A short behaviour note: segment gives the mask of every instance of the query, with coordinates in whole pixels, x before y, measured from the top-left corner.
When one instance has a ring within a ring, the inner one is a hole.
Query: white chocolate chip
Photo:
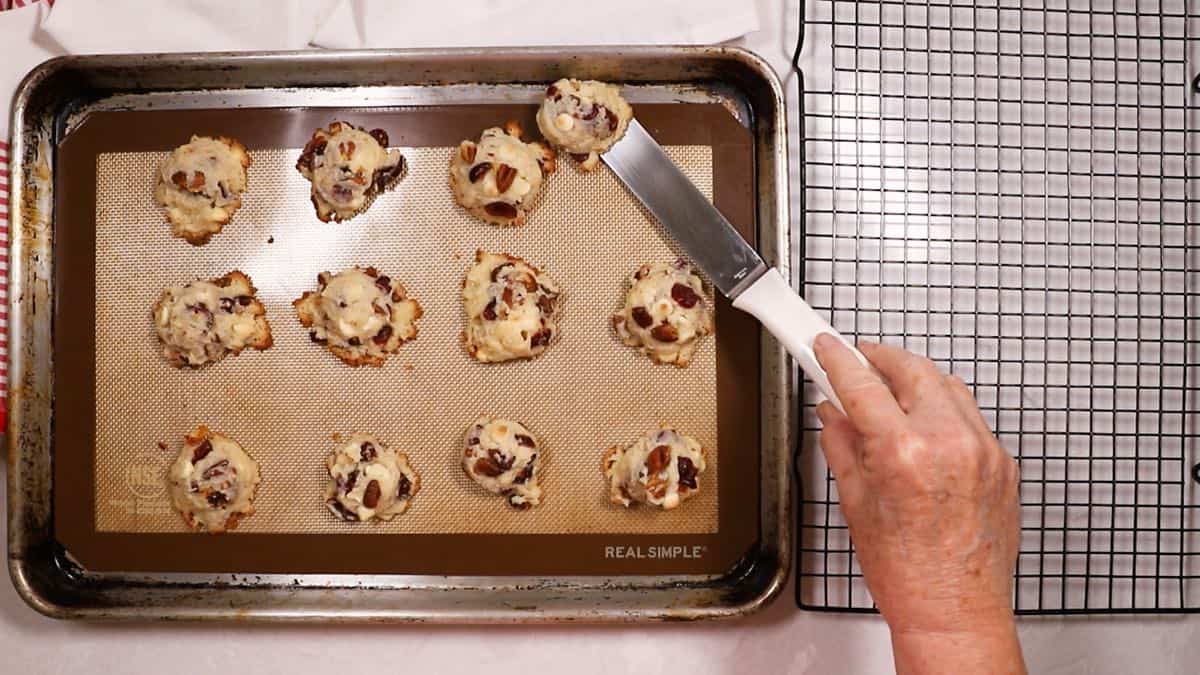
[[[364,320],[364,332],[368,335],[373,335],[377,333],[380,328],[384,325],[385,321],[380,315],[373,313]]]
[[[561,113],[556,116],[554,123],[557,128],[563,131],[568,131],[573,128],[575,123],[573,117],[565,113]]]

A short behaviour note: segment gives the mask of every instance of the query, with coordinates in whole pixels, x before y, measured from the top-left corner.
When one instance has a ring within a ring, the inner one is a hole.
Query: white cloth
[[[546,46],[551,45],[583,45],[710,44],[739,37],[758,29],[757,5],[745,0],[562,0],[457,0],[451,7],[427,0],[342,0],[314,34],[313,44],[330,48]]]
[[[278,50],[307,49],[320,21],[340,0],[270,0],[266,1],[200,0],[175,1],[153,0],[57,0],[41,27],[71,54],[101,53]]]
[[[0,12],[0,141],[7,141],[10,121],[10,105],[13,94],[23,78],[33,67],[50,58],[65,52],[39,29],[50,9],[47,4],[39,2]]]

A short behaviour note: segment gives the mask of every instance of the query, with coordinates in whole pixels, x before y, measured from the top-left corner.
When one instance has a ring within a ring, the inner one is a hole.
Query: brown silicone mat
[[[187,531],[161,489],[146,497],[131,491],[127,468],[158,475],[157,483],[137,484],[145,496],[157,487],[185,432],[201,422],[234,438],[259,462],[263,479],[252,516],[241,523],[238,532],[379,533],[704,533],[717,531],[718,462],[714,340],[704,340],[690,368],[658,367],[617,340],[607,318],[621,304],[623,279],[642,261],[670,260],[675,254],[610,170],[583,173],[572,160],[560,163],[525,227],[502,229],[479,222],[453,203],[446,178],[452,147],[402,149],[410,165],[407,179],[355,219],[343,224],[321,224],[308,201],[309,183],[293,168],[300,148],[254,152],[244,207],[224,232],[200,249],[170,236],[161,211],[148,196],[165,153],[102,154],[97,163],[96,351],[96,528],[101,531],[141,532]],[[477,364],[462,347],[461,278],[479,248],[521,255],[556,278],[565,292],[560,341],[538,359],[504,364]],[[308,338],[291,305],[322,272],[356,265],[371,265],[403,283],[424,308],[419,335],[381,368],[349,368]],[[179,371],[160,358],[146,315],[164,287],[199,277],[210,278],[236,268],[251,276],[267,309],[276,344],[263,354],[249,351],[200,370]],[[700,439],[711,452],[699,493],[677,510],[625,509],[610,503],[599,470],[603,449],[634,438],[662,421]],[[332,517],[322,502],[333,435],[367,431],[408,454],[423,483],[406,514],[386,523],[347,523]],[[477,487],[461,470],[461,436],[480,413],[519,418],[542,438],[544,504],[522,512]],[[711,194],[711,148],[673,145],[666,150],[706,194]]]
[[[466,106],[443,110],[347,111],[168,111],[95,114],[63,144],[59,203],[73,235],[91,205],[90,241],[69,235],[56,243],[59,259],[88,264],[58,265],[61,293],[55,314],[61,370],[78,377],[56,391],[58,409],[81,413],[79,435],[58,436],[56,478],[66,490],[56,490],[60,537],[85,565],[97,569],[180,571],[500,573],[677,573],[725,571],[755,539],[758,495],[758,329],[719,300],[716,338],[706,340],[690,369],[655,366],[614,338],[607,318],[621,304],[623,279],[642,262],[675,257],[669,238],[606,168],[588,176],[564,157],[526,227],[501,229],[476,221],[454,205],[445,179],[452,144],[512,116],[534,129],[529,106]],[[461,347],[462,312],[458,286],[478,247],[521,255],[554,275],[566,291],[562,340],[536,361],[486,365],[473,362]],[[348,368],[308,340],[290,305],[322,272],[355,264],[372,265],[402,281],[425,308],[419,336],[380,368]],[[198,371],[176,371],[160,359],[149,325],[148,310],[165,285],[222,275],[233,268],[250,274],[266,306],[276,345],[263,353],[249,351]],[[199,249],[173,238],[151,196],[155,166],[191,132],[232,134],[247,144],[254,159],[243,207],[223,233]],[[386,128],[410,161],[409,177],[354,220],[337,225],[318,222],[293,162],[310,130],[335,118]],[[189,534],[166,500],[161,478],[184,433],[201,422],[237,438],[263,468],[256,514],[227,536]],[[753,224],[750,137],[720,106],[640,106],[638,113],[684,170],[744,231]],[[609,505],[598,465],[605,447],[631,439],[662,421],[700,438],[712,455],[699,495],[674,512]],[[408,455],[424,482],[408,513],[389,523],[343,523],[321,505],[325,458],[338,434],[367,430]],[[544,505],[519,513],[474,485],[458,467],[459,443],[465,425],[482,412],[520,418],[543,438]],[[693,546],[693,555],[615,560],[603,551],[610,545]],[[149,132],[124,140],[112,130],[132,128]],[[93,201],[81,205],[82,187],[63,195],[88,180]],[[504,547],[506,563],[496,565],[495,547]],[[535,544],[514,556],[517,541]]]

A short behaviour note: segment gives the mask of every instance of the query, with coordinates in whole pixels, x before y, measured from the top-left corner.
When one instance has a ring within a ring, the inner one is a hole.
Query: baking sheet
[[[610,49],[500,49],[483,54],[453,50],[70,57],[41,65],[23,84],[14,102],[13,191],[23,196],[11,214],[23,235],[12,242],[13,381],[22,383],[10,391],[9,556],[14,584],[20,596],[41,612],[60,618],[320,621],[602,621],[675,620],[744,615],[764,606],[783,589],[791,556],[789,462],[795,395],[784,351],[744,315],[717,299],[716,357],[720,460],[718,532],[710,534],[277,534],[240,532],[232,536],[200,536],[186,532],[127,533],[95,531],[95,274],[96,158],[107,152],[165,152],[181,143],[180,129],[237,135],[254,151],[302,146],[313,128],[347,115],[369,126],[386,126],[399,147],[448,147],[511,114],[529,121],[543,83],[565,75],[623,82],[644,126],[664,145],[706,145],[713,149],[713,201],[734,226],[787,274],[788,226],[785,130],[780,85],[764,61],[735,47]]]
[[[162,479],[186,432],[200,423],[233,437],[259,462],[263,478],[252,517],[243,520],[236,533],[712,533],[718,530],[717,378],[715,340],[705,338],[690,368],[659,367],[615,338],[608,317],[622,305],[625,278],[642,263],[678,256],[651,217],[605,167],[589,175],[564,157],[524,228],[499,228],[477,221],[453,203],[446,176],[453,147],[402,148],[409,163],[408,177],[361,215],[343,224],[320,223],[309,200],[309,183],[293,168],[300,148],[254,150],[243,207],[221,234],[201,248],[172,237],[151,191],[165,152],[101,153],[96,161],[95,337],[96,355],[95,527],[102,532],[186,532],[169,503]],[[500,364],[477,364],[462,348],[461,280],[477,248],[519,255],[549,272],[565,291],[560,341],[537,360]],[[358,263],[401,280],[425,309],[418,336],[379,368],[346,366],[309,339],[290,306],[323,270],[337,271]],[[266,308],[276,344],[265,353],[251,350],[198,370],[175,370],[161,358],[148,311],[166,286],[221,275],[236,268],[250,275]],[[630,440],[661,423],[673,425],[700,440],[710,452],[699,494],[674,511],[613,506],[599,469],[604,449]],[[408,456],[423,482],[408,511],[390,522],[347,523],[332,516],[322,502],[328,475],[323,463],[338,436],[367,431]],[[543,505],[521,512],[475,485],[461,470],[461,438],[466,427],[482,413],[520,419],[541,437]],[[705,145],[668,146],[667,151],[708,197],[712,195],[712,148]]]

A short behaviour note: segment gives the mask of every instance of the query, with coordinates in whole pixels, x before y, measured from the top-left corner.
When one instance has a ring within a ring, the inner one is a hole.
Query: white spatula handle
[[[780,341],[822,393],[840,410],[844,410],[830,383],[828,376],[818,362],[812,348],[813,342],[820,333],[831,334],[847,345],[864,365],[871,367],[866,358],[792,289],[777,269],[771,269],[734,299],[733,306],[754,316]]]

